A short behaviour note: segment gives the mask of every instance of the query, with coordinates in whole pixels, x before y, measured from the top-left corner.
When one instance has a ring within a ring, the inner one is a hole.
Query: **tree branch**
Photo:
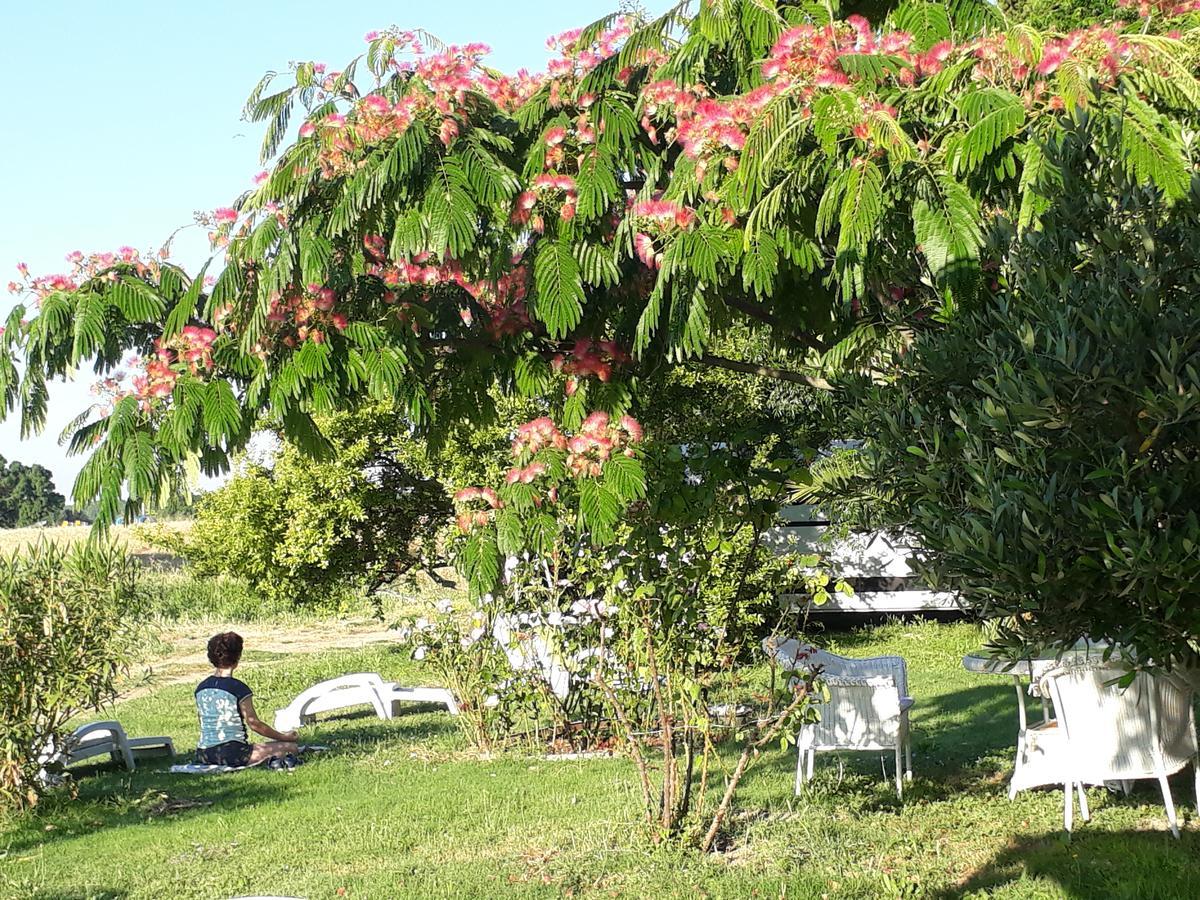
[[[706,353],[697,359],[690,361],[704,365],[788,382],[808,385],[818,390],[833,391],[835,386],[823,378],[803,373],[760,364],[733,360]]]
[[[741,312],[746,315],[770,325],[781,332],[794,338],[804,345],[818,352],[825,353],[829,348],[828,344],[811,333],[796,330],[765,306],[744,296],[736,295],[721,297],[726,305]]]
[[[766,744],[774,740],[781,730],[789,715],[808,699],[808,685],[801,685],[790,703],[756,739],[745,746],[727,786],[726,790],[715,812],[701,846],[701,851],[705,853],[710,851],[729,812],[735,791],[752,760]]]

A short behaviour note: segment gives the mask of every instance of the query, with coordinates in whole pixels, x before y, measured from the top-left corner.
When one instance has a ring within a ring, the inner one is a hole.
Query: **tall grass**
[[[228,576],[198,576],[189,570],[183,560],[168,553],[151,543],[146,528],[136,526],[113,526],[106,538],[121,546],[142,563],[143,571],[140,581],[144,600],[138,611],[146,616],[148,624],[269,622],[280,625],[312,623],[332,618],[348,619],[375,618],[389,622],[430,596],[444,597],[448,590],[436,587],[425,578],[402,581],[372,597],[351,586],[301,598],[296,605],[259,596],[244,580]],[[0,529],[0,554],[9,554],[43,540],[66,545],[84,542],[94,533],[87,525],[63,525],[43,528]],[[171,528],[188,528],[189,522],[162,523]]]
[[[40,539],[62,544],[72,544],[86,541],[94,533],[88,525],[72,525],[64,524],[50,527],[32,527],[8,529],[0,528],[0,553],[8,554],[35,543]],[[153,556],[156,552],[153,546],[141,537],[138,526],[114,526],[109,529],[108,539],[125,547],[129,554],[140,557]],[[170,527],[185,527],[187,523],[177,523]]]

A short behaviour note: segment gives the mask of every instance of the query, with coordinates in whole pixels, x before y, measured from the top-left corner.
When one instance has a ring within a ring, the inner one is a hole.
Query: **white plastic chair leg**
[[[1158,778],[1162,793],[1168,821],[1173,836],[1178,839],[1180,834],[1177,822],[1176,812],[1168,781],[1166,774],[1160,771]]]
[[[1200,812],[1200,754],[1193,761],[1195,797],[1197,811]]]
[[[907,733],[904,740],[905,754],[905,780],[912,781],[912,755],[911,738]]]
[[[1080,808],[1081,819],[1085,822],[1090,821],[1090,813],[1083,783],[1079,781],[1076,785]]]
[[[114,736],[117,741],[120,753],[124,761],[124,763],[128,771],[134,771],[136,768],[136,764],[132,750],[124,738],[118,739]]]
[[[895,750],[895,780],[898,799],[902,799],[903,781],[902,748],[902,743],[898,739]]]
[[[815,763],[815,749],[809,749],[807,755],[807,776],[808,780],[812,779],[814,775]]]
[[[1069,782],[1064,784],[1064,828],[1069,834],[1072,830],[1073,820],[1073,784]]]
[[[1023,728],[1018,733],[1013,773],[1010,779],[1008,791],[1008,797],[1010,802],[1014,800],[1018,791],[1017,786],[1022,769],[1025,750],[1025,732]]]

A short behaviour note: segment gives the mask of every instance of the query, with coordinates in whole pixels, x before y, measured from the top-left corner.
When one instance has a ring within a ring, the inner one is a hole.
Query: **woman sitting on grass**
[[[196,760],[201,764],[240,767],[257,764],[267,759],[287,757],[298,752],[296,731],[281,733],[262,722],[255,713],[251,689],[242,681],[231,676],[239,663],[243,649],[243,637],[233,632],[214,635],[207,643],[207,656],[216,671],[197,686],[194,694],[201,728]],[[250,744],[246,727],[270,740],[266,743]]]

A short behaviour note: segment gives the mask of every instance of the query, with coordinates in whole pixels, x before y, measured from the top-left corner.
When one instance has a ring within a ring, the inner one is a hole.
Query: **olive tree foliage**
[[[127,663],[129,629],[138,609],[136,565],[121,548],[89,542],[68,548],[41,542],[0,558],[0,809],[34,806],[51,781],[45,768],[62,768],[54,749],[62,750],[70,731],[66,724],[78,713],[96,709],[116,697],[115,679]]]
[[[1180,127],[1200,101],[1194,68],[1197,41],[1185,18],[1178,39],[1120,26],[1061,37],[1009,22],[989,2],[908,2],[877,12],[877,28],[827,5],[761,0],[698,0],[653,19],[617,14],[558,40],[561,53],[544,76],[507,78],[483,65],[480,47],[442,47],[430,36],[391,29],[373,35],[364,54],[336,72],[305,62],[255,88],[246,113],[265,125],[265,172],[256,187],[210,217],[220,256],[193,277],[172,264],[125,253],[81,257],[72,274],[31,278],[0,339],[0,385],[5,413],[20,410],[25,433],[44,424],[48,381],[89,361],[106,384],[107,400],[81,415],[63,437],[88,459],[73,490],[78,506],[98,498],[101,521],[154,504],[189,465],[223,470],[265,413],[306,453],[329,451],[314,418],[368,399],[396,400],[424,432],[480,414],[491,389],[545,398],[555,370],[570,375],[569,395],[555,398],[565,428],[575,428],[591,409],[627,412],[642,381],[673,365],[705,366],[825,388],[830,372],[873,369],[919,316],[946,315],[977,292],[996,220],[1029,231],[1064,190],[1045,152],[1065,129],[1116,134],[1115,170],[1175,201],[1186,195],[1191,154]],[[773,359],[724,357],[712,349],[734,325],[768,337]]]
[[[1083,636],[1119,643],[1143,663],[1194,667],[1200,648],[1200,605],[1195,588],[1200,572],[1200,294],[1200,178],[1192,171],[1190,193],[1171,203],[1114,165],[1114,153],[1080,128],[1062,137],[1051,159],[1061,176],[1065,194],[1044,217],[1042,229],[1013,242],[989,295],[961,307],[951,321],[922,333],[893,362],[896,377],[885,386],[861,387],[853,423],[868,437],[865,475],[878,502],[874,510],[919,537],[918,569],[933,585],[960,591],[967,605],[999,620],[996,642],[1013,654],[1072,643]]]

